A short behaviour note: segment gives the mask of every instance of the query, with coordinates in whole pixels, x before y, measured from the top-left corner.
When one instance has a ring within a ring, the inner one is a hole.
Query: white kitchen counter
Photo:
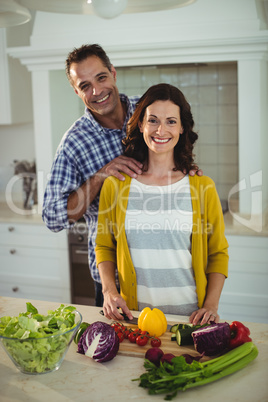
[[[34,206],[32,210],[24,210],[22,205],[17,204],[13,204],[10,208],[5,202],[0,202],[0,223],[5,223],[38,224],[44,224],[42,220],[41,213],[41,207],[36,205]]]
[[[55,402],[92,402],[104,400],[111,401],[124,401],[128,400],[147,401],[164,400],[164,395],[154,396],[149,396],[146,390],[138,386],[138,382],[130,380],[136,378],[145,371],[143,367],[143,358],[137,357],[128,357],[117,355],[112,361],[104,363],[98,363],[76,352],[77,346],[72,343],[63,363],[59,370],[55,372],[41,375],[26,375],[19,372],[4,351],[0,348],[0,402]],[[196,400],[206,402],[211,399],[220,402],[266,402],[268,398],[267,368],[268,364],[268,324],[244,323],[250,328],[252,338],[259,351],[258,357],[245,368],[236,373],[210,384],[182,392],[173,400],[188,401]],[[9,309],[15,308],[19,311],[25,311],[26,307],[25,302],[29,300],[0,297],[0,315],[6,315]],[[98,321],[112,322],[99,314],[99,308],[88,306],[77,306],[83,317],[83,321],[91,322]],[[49,309],[54,309],[58,307],[59,303],[36,301],[31,301],[40,311],[45,313]],[[187,322],[187,318],[178,316],[166,316],[177,322]],[[134,315],[139,315],[136,311]]]

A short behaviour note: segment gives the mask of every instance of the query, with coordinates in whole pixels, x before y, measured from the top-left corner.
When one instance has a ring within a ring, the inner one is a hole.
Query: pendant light
[[[88,3],[92,3],[93,8],[96,14],[101,17],[103,18],[110,19],[114,18],[121,14],[125,9],[127,7],[128,1],[129,0],[91,0],[93,1],[88,1]]]
[[[111,19],[123,14],[150,12],[169,10],[189,5],[198,0],[0,0],[0,28],[4,28],[17,25],[23,24],[31,20],[31,15],[30,10],[59,13],[62,14],[77,14],[96,15],[102,18]]]
[[[31,20],[31,14],[29,10],[18,3],[14,0],[0,0],[0,27],[2,28],[6,28],[12,26],[20,25],[26,23]]]
[[[17,0],[22,6],[39,11],[74,14],[98,14],[105,18],[113,18],[119,14],[123,14],[147,12],[160,11],[173,9],[189,5],[197,1],[198,0]],[[106,6],[107,10],[103,10]],[[108,14],[110,10],[110,17]],[[117,15],[112,16],[113,13]],[[115,8],[116,12],[112,9]]]

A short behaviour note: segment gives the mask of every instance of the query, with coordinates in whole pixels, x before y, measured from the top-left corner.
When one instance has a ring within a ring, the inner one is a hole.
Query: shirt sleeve
[[[69,228],[74,225],[69,222],[67,214],[67,201],[70,193],[78,188],[82,184],[81,181],[80,176],[75,165],[62,150],[56,157],[53,163],[48,182],[46,188],[44,196],[42,215],[43,220],[46,225],[51,231],[56,232]]]

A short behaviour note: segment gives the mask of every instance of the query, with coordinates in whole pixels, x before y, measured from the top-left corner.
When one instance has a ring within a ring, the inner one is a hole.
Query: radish
[[[146,351],[145,358],[149,360],[149,361],[153,363],[157,366],[159,366],[161,358],[164,354],[164,353],[160,348],[154,347],[152,348],[151,348]]]

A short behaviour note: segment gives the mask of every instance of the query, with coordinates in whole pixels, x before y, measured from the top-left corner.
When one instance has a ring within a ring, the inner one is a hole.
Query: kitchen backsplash
[[[227,199],[229,191],[238,182],[238,110],[237,87],[237,63],[216,63],[218,64],[161,66],[144,67],[117,67],[117,83],[120,91],[129,95],[143,94],[150,86],[162,82],[167,82],[180,88],[191,105],[196,128],[199,138],[195,147],[196,162],[206,175],[212,177],[215,182],[221,199]]]

